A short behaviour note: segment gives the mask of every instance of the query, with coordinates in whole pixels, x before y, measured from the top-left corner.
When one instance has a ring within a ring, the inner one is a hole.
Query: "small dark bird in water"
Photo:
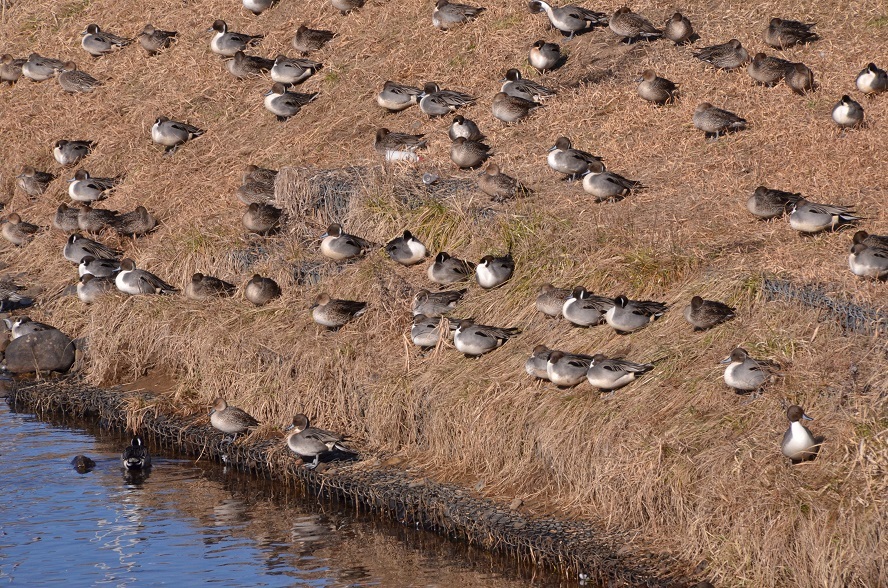
[[[144,470],[151,467],[151,457],[140,436],[134,436],[130,445],[126,447],[122,455],[122,461],[123,465],[126,470]]]
[[[766,44],[777,49],[783,49],[817,40],[819,36],[811,30],[817,23],[804,23],[792,20],[786,20],[778,18],[772,18],[763,36]]]

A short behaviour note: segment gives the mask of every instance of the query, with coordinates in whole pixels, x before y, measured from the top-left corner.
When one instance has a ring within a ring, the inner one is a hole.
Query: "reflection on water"
[[[533,578],[518,572],[515,562],[440,539],[434,535],[357,515],[350,509],[303,498],[292,488],[257,480],[209,462],[170,458],[152,453],[154,465],[147,476],[125,477],[119,455],[128,440],[95,428],[76,428],[62,423],[48,424],[27,414],[15,413],[0,401],[0,584],[33,585],[66,582],[72,585],[194,585],[207,582],[217,586],[485,586],[496,587],[559,585],[559,579],[544,575]],[[97,461],[94,470],[80,475],[69,462],[81,453]]]

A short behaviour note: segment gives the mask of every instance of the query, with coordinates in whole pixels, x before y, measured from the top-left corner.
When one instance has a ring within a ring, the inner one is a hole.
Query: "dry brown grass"
[[[72,282],[75,270],[59,254],[65,236],[48,230],[22,250],[4,246],[0,259],[47,290],[33,316],[91,340],[89,375],[98,384],[133,380],[147,372],[174,374],[178,385],[170,399],[184,412],[200,412],[218,394],[273,424],[284,425],[295,411],[307,412],[325,427],[349,431],[367,450],[399,454],[431,475],[475,485],[492,497],[522,496],[533,510],[589,519],[637,533],[639,543],[673,552],[692,564],[705,558],[720,586],[871,586],[888,584],[885,532],[888,429],[885,340],[845,334],[818,312],[760,298],[760,276],[773,273],[801,282],[826,283],[839,296],[882,307],[886,286],[858,280],[847,271],[848,233],[800,238],[784,220],[757,223],[745,210],[745,200],[757,184],[802,192],[812,200],[856,205],[868,231],[886,235],[884,170],[888,169],[888,99],[863,100],[853,88],[854,75],[868,62],[883,60],[888,38],[886,6],[880,2],[830,3],[694,3],[682,8],[702,35],[698,47],[737,37],[753,52],[766,49],[759,36],[772,15],[817,22],[822,41],[782,53],[813,68],[820,90],[807,97],[753,85],[746,73],[714,72],[667,42],[623,46],[606,30],[567,43],[568,63],[542,80],[561,89],[560,95],[523,124],[503,126],[488,111],[504,69],[515,66],[536,80],[526,64],[526,51],[535,39],[559,40],[541,15],[527,14],[524,2],[484,2],[489,9],[475,24],[443,34],[430,27],[431,3],[379,3],[342,19],[325,3],[282,5],[255,19],[229,0],[177,6],[100,1],[17,3],[3,16],[3,51],[67,57],[107,84],[90,97],[66,97],[54,81],[0,89],[0,182],[9,210],[47,225],[56,206],[67,199],[63,180],[34,203],[13,190],[13,177],[25,163],[58,172],[49,149],[56,138],[96,138],[100,145],[84,166],[97,176],[126,172],[127,180],[104,205],[125,211],[143,203],[164,222],[150,237],[117,241],[139,264],[182,287],[194,270],[242,283],[256,272],[276,278],[285,290],[282,299],[258,309],[238,298],[197,305],[177,297],[112,298],[91,307],[50,295]],[[293,279],[293,265],[320,260],[316,238],[332,220],[344,222],[347,230],[381,243],[408,227],[431,247],[473,260],[511,248],[519,265],[512,282],[492,293],[473,286],[458,315],[525,331],[500,350],[471,362],[448,347],[420,356],[407,339],[410,296],[427,283],[424,267],[397,268],[379,252],[354,265],[321,264],[321,284],[300,286]],[[493,205],[479,192],[462,190],[444,198],[403,193],[427,169],[470,180],[475,172],[454,172],[447,156],[446,120],[429,120],[415,108],[396,115],[381,114],[372,97],[386,78],[416,84],[429,80],[479,95],[479,104],[465,111],[487,134],[501,169],[535,188],[535,196],[506,206]],[[260,103],[268,80],[235,81],[208,50],[207,26],[220,16],[235,30],[267,33],[259,54],[291,53],[289,39],[301,21],[337,30],[340,38],[317,56],[326,67],[303,86],[323,96],[288,123],[279,125]],[[245,162],[278,168],[371,166],[343,219],[323,210],[304,215],[305,182],[291,169],[278,185],[291,221],[276,238],[244,237],[234,193]],[[616,337],[606,326],[578,331],[533,311],[535,288],[543,282],[666,301],[673,307],[660,322],[632,336]],[[529,381],[522,368],[525,356],[539,343],[580,352],[622,353],[640,362],[663,358],[653,373],[609,398],[582,386],[565,392]],[[560,133],[604,158],[609,167],[651,187],[618,204],[595,205],[578,186],[562,183],[545,166],[545,151]],[[147,22],[181,31],[178,46],[150,60],[136,46],[94,61],[80,49],[78,33],[90,22],[132,36]],[[717,362],[737,345],[785,364],[784,376],[751,403],[725,389]],[[817,461],[792,468],[779,453],[784,399],[804,405],[826,443]],[[371,139],[378,126],[430,135],[432,148],[419,168],[379,170]],[[315,328],[306,309],[320,291],[371,302],[368,314],[335,334]],[[692,110],[704,100],[749,119],[751,128],[712,144],[690,125]],[[695,293],[737,305],[739,319],[706,333],[691,333],[680,312]],[[150,124],[160,114],[208,129],[206,134],[167,159],[149,140]],[[649,67],[681,84],[682,99],[672,107],[652,108],[635,96],[633,78]],[[863,102],[868,128],[839,134],[828,114],[843,92]],[[659,24],[675,9],[670,4],[643,2],[632,6]],[[254,264],[241,261],[245,250],[261,251]]]

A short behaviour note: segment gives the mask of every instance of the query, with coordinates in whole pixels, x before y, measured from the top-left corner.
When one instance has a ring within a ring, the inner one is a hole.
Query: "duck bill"
[[[802,418],[803,420],[812,421],[814,420],[814,418],[809,416],[808,415],[803,413]]]
[[[721,364],[730,364],[731,362],[731,360],[730,355],[719,362]]]
[[[319,239],[321,241],[329,236],[329,233],[326,232],[320,236]]]
[[[549,152],[553,151],[557,149],[557,146],[554,145],[547,150]]]

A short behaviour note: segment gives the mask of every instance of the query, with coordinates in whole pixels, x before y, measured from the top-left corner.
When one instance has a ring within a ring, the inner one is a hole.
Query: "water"
[[[125,479],[119,456],[128,440],[83,423],[46,423],[29,414],[14,412],[0,401],[0,584],[31,586],[65,583],[71,586],[191,585],[240,586],[481,586],[499,588],[560,585],[558,578],[523,569],[514,560],[496,556],[426,533],[357,514],[348,506],[318,503],[290,488],[255,479],[210,462],[154,454],[151,474],[144,480]],[[81,453],[98,463],[90,473],[79,474],[69,462]]]

